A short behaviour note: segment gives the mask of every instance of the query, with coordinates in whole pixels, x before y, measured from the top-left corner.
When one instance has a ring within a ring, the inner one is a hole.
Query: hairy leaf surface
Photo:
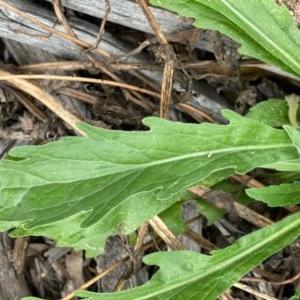
[[[146,118],[143,123],[151,128],[147,132],[128,132],[107,130],[82,124],[79,127],[87,133],[87,137],[69,137],[59,141],[40,146],[26,146],[13,149],[7,158],[0,162],[0,231],[15,227],[13,236],[32,235],[43,235],[58,241],[58,245],[74,247],[87,250],[88,255],[95,255],[101,252],[105,239],[110,235],[118,233],[130,233],[139,227],[141,223],[168,208],[180,199],[181,192],[196,184],[215,183],[235,172],[244,173],[258,166],[265,164],[296,159],[299,155],[287,133],[238,115],[228,110],[223,115],[231,120],[229,125],[201,124],[203,125],[177,123],[155,118]]]
[[[278,66],[284,70],[293,74],[300,75],[300,65],[298,56],[300,45],[300,33],[291,15],[285,6],[276,4],[276,0],[249,0],[245,1],[237,0],[168,0],[151,0],[152,4],[162,7],[186,17],[190,17],[195,18],[195,26],[200,28],[217,30],[229,36],[241,44],[243,46],[238,50],[241,54],[253,57],[273,65]]]

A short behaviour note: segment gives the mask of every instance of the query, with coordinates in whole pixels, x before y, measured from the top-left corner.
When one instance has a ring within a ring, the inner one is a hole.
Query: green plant
[[[26,235],[43,235],[55,239],[60,246],[72,246],[85,250],[89,257],[98,254],[103,250],[104,241],[109,235],[119,233],[129,234],[135,230],[146,220],[165,211],[177,202],[186,189],[198,184],[208,188],[235,173],[243,174],[257,167],[265,167],[299,172],[300,132],[286,123],[287,119],[274,125],[274,117],[264,124],[254,119],[267,110],[263,107],[245,118],[227,110],[222,113],[230,121],[230,125],[216,125],[208,124],[196,125],[176,123],[156,118],[146,118],[143,123],[151,129],[146,132],[132,132],[114,131],[78,124],[79,128],[88,134],[85,138],[71,137],[41,146],[26,146],[14,149],[9,154],[0,164],[0,231],[15,228],[11,235],[16,237]],[[105,299],[214,299],[255,266],[296,239],[300,233],[300,213],[296,213],[275,224],[247,235],[225,249],[216,251],[209,256],[187,251],[181,251],[154,253],[144,258],[145,263],[159,265],[160,269],[146,285],[127,291],[109,294],[100,294],[78,291],[76,295],[92,300]],[[300,44],[300,34],[286,8],[278,5],[272,0],[259,1],[253,0],[242,1],[236,0],[185,0],[179,1],[153,0],[152,3],[196,19],[195,26],[216,29],[232,37],[242,44],[240,52],[277,66],[300,77],[300,66],[297,54]],[[298,203],[297,194],[299,181],[274,187],[247,190],[247,194],[274,206]],[[273,129],[267,124],[274,126],[284,125],[282,129]],[[278,196],[275,203],[272,196],[275,191]],[[266,105],[273,105],[277,101],[269,101]]]

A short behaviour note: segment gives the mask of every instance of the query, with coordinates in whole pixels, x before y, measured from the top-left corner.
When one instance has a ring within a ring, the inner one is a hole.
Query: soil
[[[96,34],[103,23],[105,32],[98,46],[101,50],[104,40],[108,41],[116,53],[99,58],[97,53],[91,49],[84,54],[88,47],[84,44],[66,51],[53,42],[47,42],[51,34],[41,31],[39,43],[35,40],[28,43],[19,39],[17,29],[11,30],[8,38],[2,35],[0,53],[2,62],[1,69],[14,74],[29,74],[66,75],[117,82],[117,86],[89,82],[67,81],[47,79],[35,81],[39,88],[59,100],[59,107],[51,110],[51,103],[34,96],[33,92],[11,81],[0,82],[0,157],[5,157],[11,148],[26,144],[40,145],[67,136],[79,134],[74,128],[74,120],[80,120],[93,125],[111,129],[132,130],[145,130],[141,120],[147,116],[159,116],[177,121],[195,123],[209,122],[226,123],[219,110],[228,107],[243,115],[254,105],[269,98],[283,99],[286,94],[299,93],[299,81],[255,67],[245,67],[255,61],[249,58],[240,57],[236,50],[238,45],[219,33],[199,30],[189,25],[183,30],[166,34],[168,45],[156,35],[114,22],[105,16],[101,19],[69,8],[57,5],[58,1],[53,1],[56,5],[56,17],[62,12],[71,27],[95,29]],[[86,258],[84,252],[68,248],[57,248],[54,241],[44,237],[28,237],[12,239],[7,232],[0,234],[0,300],[16,300],[28,295],[49,299],[76,299],[70,293],[125,257],[130,257],[129,261],[123,263],[106,276],[87,286],[89,291],[108,292],[145,284],[157,270],[141,264],[141,256],[155,251],[167,249],[166,243],[152,232],[155,242],[145,247],[133,260],[131,247],[127,236],[112,236],[107,241],[105,254],[92,258]],[[240,237],[260,227],[257,220],[250,221],[241,218],[233,204],[235,199],[223,191],[213,191],[203,195],[207,201],[224,210],[224,217],[209,227],[205,218],[198,213],[194,203],[188,200],[183,207],[183,218],[190,225],[180,240],[187,248],[207,254],[213,249],[226,247]],[[300,251],[298,240],[285,249],[274,255],[246,276],[241,282],[277,299],[287,299],[294,293],[299,281]],[[248,204],[252,210],[274,221],[288,214],[286,209],[272,209],[260,203]],[[261,299],[248,292],[234,287],[222,295],[219,299]],[[28,2],[38,13],[45,11],[47,16],[55,11],[51,2],[33,0]],[[263,170],[257,170],[247,175],[248,182],[253,179],[264,184],[270,184],[270,179]],[[227,182],[234,186],[237,197],[244,187],[246,178],[232,178]],[[277,1],[286,3],[297,23],[299,18],[299,6],[296,1]],[[142,90],[127,89],[124,83],[153,92],[147,94]],[[208,38],[208,43],[198,44],[203,35]],[[68,35],[75,38],[65,23],[64,28]],[[27,1],[16,0],[12,4],[19,5]],[[165,90],[160,100],[159,93],[161,87]],[[146,13],[139,9],[140,16]],[[65,110],[69,115],[64,118]],[[28,34],[28,41],[33,36]]]

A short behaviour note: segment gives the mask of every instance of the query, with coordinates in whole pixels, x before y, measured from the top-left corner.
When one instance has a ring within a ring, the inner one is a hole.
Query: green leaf
[[[292,206],[300,203],[299,192],[300,194],[300,182],[293,182],[295,183],[283,184],[276,186],[271,186],[260,188],[251,188],[246,190],[246,193],[255,200],[259,200],[267,204],[272,207],[289,205]]]
[[[298,151],[299,155],[300,155],[300,131],[297,129],[291,126],[284,126],[284,128],[290,137],[294,145]]]
[[[208,226],[212,225],[213,223],[219,219],[224,215],[224,211],[221,209],[217,208],[213,205],[204,200],[203,198],[199,197],[188,191],[186,191],[181,195],[181,199],[190,200],[194,200],[197,202],[197,206],[199,213],[206,217]]]
[[[161,213],[159,216],[162,220],[175,236],[178,236],[183,233],[186,229],[185,223],[184,222],[182,218],[181,211],[183,202],[179,201]]]
[[[265,164],[260,167],[275,169],[279,171],[296,171],[300,172],[300,160],[299,158],[291,160],[274,162],[270,164],[268,163]],[[299,130],[291,126],[285,125],[284,128],[290,137],[299,154],[300,154],[300,134]]]
[[[200,213],[206,217],[207,221],[207,225],[209,226],[213,224],[223,216],[225,212],[221,209],[216,208],[216,207],[204,200],[200,198],[197,198],[196,201],[197,201],[198,209],[199,213]]]
[[[265,164],[260,167],[264,168],[275,169],[275,170],[280,171],[287,171],[291,172],[295,171],[300,172],[300,159],[296,159],[292,160],[289,160],[280,162],[276,162],[269,164]]]
[[[295,295],[290,298],[288,299],[291,300],[300,300],[300,296],[299,295]]]
[[[272,128],[247,118],[242,117],[230,111],[225,111],[224,116],[231,120],[229,125],[201,124],[203,125],[177,123],[155,118],[146,118],[143,123],[151,128],[147,132],[128,132],[108,130],[80,124],[79,128],[86,132],[87,137],[68,137],[60,141],[40,146],[26,146],[13,149],[10,153],[9,159],[5,159],[0,162],[0,231],[15,227],[12,236],[41,235],[57,240],[59,246],[72,246],[79,249],[85,249],[88,256],[93,256],[101,252],[106,238],[110,235],[121,233],[127,234],[132,232],[140,226],[142,222],[164,211],[179,200],[181,192],[206,180],[213,184],[234,172],[243,173],[263,164],[296,159],[298,154],[285,131]]]
[[[297,114],[299,106],[299,103],[300,97],[294,94],[293,94],[285,97],[286,102],[287,101],[289,109],[288,110],[288,114],[290,122],[294,128],[298,128],[299,126],[297,120]]]
[[[231,37],[243,46],[238,51],[244,55],[250,56],[279,67],[288,72],[298,75],[300,75],[300,67],[298,55],[300,46],[300,33],[291,15],[285,6],[276,4],[275,0],[249,0],[245,1],[237,0],[216,0],[212,1],[202,0],[151,0],[151,4],[159,6],[178,13],[182,16],[195,18],[195,26],[201,28],[217,30]]]
[[[271,206],[276,206],[295,205],[300,203],[299,196],[300,187],[300,183],[298,180],[297,182],[286,184],[282,184],[278,186],[271,186],[262,188],[254,189],[249,189],[245,192],[251,197],[264,202]],[[295,160],[280,162],[276,162],[272,164],[267,165],[267,167],[273,167],[277,169],[288,171],[300,171],[300,159]],[[284,128],[290,137],[299,154],[300,154],[300,134],[299,130],[291,126],[284,126]]]
[[[227,179],[225,180],[220,182],[214,185],[211,189],[214,191],[220,191],[228,193],[233,200],[241,204],[246,205],[254,201],[249,197],[248,197],[244,191],[245,187],[245,185],[237,182],[232,182],[232,180],[231,179]]]
[[[300,300],[300,287],[299,283],[298,283],[295,293],[295,295],[288,299],[291,300]]]
[[[288,107],[287,102],[279,99],[268,99],[257,104],[250,108],[250,109],[246,116],[250,118],[261,122],[272,127],[277,127],[285,125],[290,125],[288,114]]]
[[[232,245],[224,249],[215,251],[209,256],[187,251],[163,252],[154,253],[144,258],[144,263],[152,265],[157,265],[161,268],[146,285],[129,290],[120,292],[99,294],[91,292],[76,292],[76,295],[84,297],[89,300],[98,300],[102,299],[111,300],[125,300],[129,299],[133,300],[148,299],[188,299],[213,300],[224,291],[235,283],[244,275],[264,260],[281,249],[293,242],[300,234],[300,213],[296,213],[277,223],[248,235],[240,239]]]

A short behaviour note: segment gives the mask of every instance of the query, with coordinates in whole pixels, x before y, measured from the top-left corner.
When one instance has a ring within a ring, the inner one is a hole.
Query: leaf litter
[[[87,259],[82,251],[76,252],[69,248],[56,248],[52,241],[44,237],[31,237],[28,242],[26,256],[20,260],[24,260],[25,267],[20,272],[25,275],[31,295],[49,299],[58,299],[64,297],[75,288],[90,279],[110,265],[103,266],[101,256]],[[3,155],[13,146],[23,144],[40,144],[72,134],[71,130],[57,118],[45,123],[41,122],[32,112],[28,113],[25,108],[13,99],[2,98],[0,105],[3,116],[1,120],[1,151]],[[280,98],[295,88],[290,82],[288,91],[284,80],[280,82],[271,78],[258,69],[247,73],[243,71],[243,85],[227,76],[221,77],[209,74],[204,76],[196,71],[191,71],[192,78],[198,79],[201,75],[203,83],[226,99],[231,99],[226,103],[229,108],[235,107],[244,114],[254,102],[243,102],[242,93],[254,89],[256,93],[255,101],[260,101],[266,98]],[[145,129],[140,120],[147,115],[140,107],[120,100],[120,91],[115,89],[108,89],[100,92],[104,100],[99,107],[92,108],[92,115],[96,122],[104,122],[106,126],[114,129],[131,130]],[[254,230],[256,226],[238,217],[232,211],[227,213],[223,212],[225,216],[212,226],[207,226],[205,217],[199,214],[187,223],[191,223],[202,220],[198,234],[188,237],[200,245],[203,253],[209,253],[207,244],[211,243],[218,248],[223,248],[231,244],[238,238]],[[120,236],[111,237],[113,246],[106,245],[106,253],[119,258],[130,256],[132,261],[127,267],[105,283],[103,279],[90,286],[90,291],[110,291],[123,284],[117,282],[128,279],[133,281],[128,287],[136,286],[143,283],[157,271],[155,266],[138,266],[139,276],[131,275],[130,268],[134,270],[132,254],[132,236],[127,238],[122,235],[123,224],[120,224]],[[252,274],[263,277],[272,282],[283,282],[299,272],[296,267],[299,253],[297,241],[266,261],[261,268],[255,269]],[[187,108],[179,102],[170,112],[173,119],[188,122],[203,121],[203,116],[198,112],[192,111],[191,106]],[[210,53],[196,49],[186,49],[179,44],[175,43],[176,55],[183,58],[183,63],[187,64],[200,55],[204,59],[214,60],[214,56]],[[250,199],[243,193],[244,185],[230,179],[218,188],[230,194],[235,200],[240,199],[246,203]],[[272,220],[276,220],[288,212],[282,209],[272,209],[260,203],[251,203],[250,207],[262,215],[266,215]],[[266,293],[288,297],[296,287],[292,281],[279,285],[275,285],[270,288],[265,284],[264,288]],[[152,237],[153,243],[147,241],[139,255],[166,249],[166,244],[151,231],[147,239]],[[132,31],[122,28],[123,35],[120,39],[125,37],[136,45],[139,41],[140,32]],[[250,294],[234,288],[227,296],[242,299],[254,299]],[[182,73],[178,69],[174,76],[174,81],[183,86],[187,84],[188,79],[182,80]],[[270,174],[252,172],[253,177],[263,183],[267,181],[266,177]],[[92,89],[91,95],[99,95],[98,87],[91,85],[85,88]],[[262,286],[265,279],[254,280],[252,276],[248,281],[259,282]],[[189,92],[181,91],[180,98],[186,96]],[[206,244],[198,239],[203,235],[206,239]],[[115,31],[114,24],[109,24],[110,30]],[[120,255],[115,255],[113,251],[119,251],[124,252]],[[4,96],[9,97],[10,93],[5,89]],[[15,241],[15,253],[20,246]],[[238,104],[230,102],[233,98]],[[116,263],[114,258],[110,264]]]

